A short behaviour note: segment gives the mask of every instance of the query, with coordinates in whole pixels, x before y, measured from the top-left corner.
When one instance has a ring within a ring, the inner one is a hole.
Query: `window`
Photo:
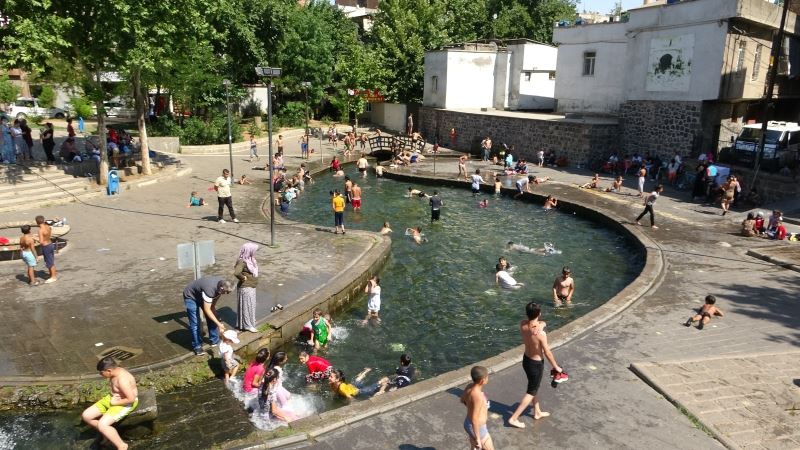
[[[432,76],[431,79],[431,89],[433,93],[438,92],[438,76]]]
[[[583,76],[594,76],[595,66],[596,52],[584,52],[583,61]]]
[[[365,112],[372,112],[372,103],[368,102],[367,104],[366,102]]]
[[[740,41],[738,46],[737,57],[736,72],[740,72],[744,69],[744,65],[746,45],[746,41]]]
[[[753,81],[757,81],[760,69],[760,64],[762,49],[763,46],[760,44],[758,44],[755,51],[754,57],[754,61],[751,79]]]
[[[554,71],[550,71],[549,74],[549,80],[555,80],[556,76],[556,72]]]
[[[524,81],[529,82],[531,81],[531,72],[524,72]]]

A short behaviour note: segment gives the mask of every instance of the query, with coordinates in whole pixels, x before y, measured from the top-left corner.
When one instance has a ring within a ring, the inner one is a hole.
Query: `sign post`
[[[189,243],[177,244],[177,255],[178,269],[181,270],[190,268],[194,270],[195,281],[202,276],[201,268],[215,264],[214,241],[210,240],[204,241],[194,241]]]

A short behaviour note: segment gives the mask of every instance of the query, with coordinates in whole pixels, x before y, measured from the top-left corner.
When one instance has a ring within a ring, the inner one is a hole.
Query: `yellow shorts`
[[[110,415],[114,420],[114,422],[118,422],[131,413],[138,405],[138,398],[136,398],[133,404],[129,406],[117,405],[111,406],[111,395],[107,395],[94,404],[103,415]]]

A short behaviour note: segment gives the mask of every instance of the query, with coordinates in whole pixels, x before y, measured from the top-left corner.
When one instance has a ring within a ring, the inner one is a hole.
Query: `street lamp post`
[[[281,76],[281,68],[277,68],[257,66],[255,70],[258,77],[267,78],[268,110],[268,151],[269,173],[270,229],[270,246],[275,246],[275,223],[274,184],[274,170],[272,162],[273,158],[272,120],[272,105],[273,101],[272,94],[272,79]]]
[[[225,86],[226,100],[226,107],[227,119],[228,133],[229,155],[230,171],[231,179],[234,179],[233,161],[232,152],[232,130],[230,109],[229,94],[229,87],[231,83],[229,79],[223,79],[223,85]]]
[[[308,93],[308,89],[311,85],[311,82],[305,81],[300,84],[304,88],[305,98],[305,132],[306,154],[306,158],[310,160],[310,144],[309,121],[309,110]]]

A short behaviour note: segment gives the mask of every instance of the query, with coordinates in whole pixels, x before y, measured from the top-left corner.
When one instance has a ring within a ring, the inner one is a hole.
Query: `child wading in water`
[[[224,381],[227,386],[231,377],[235,377],[240,367],[239,362],[235,359],[232,344],[238,344],[240,341],[235,330],[227,330],[223,333],[222,340],[219,345],[220,352],[224,374]]]
[[[710,322],[712,316],[716,315],[722,317],[723,313],[720,309],[715,306],[716,298],[712,294],[705,297],[705,304],[699,309],[697,314],[689,318],[684,324],[685,326],[689,327],[695,322],[699,322],[698,329],[702,330],[706,324]]]
[[[488,383],[488,369],[482,366],[474,366],[471,370],[471,376],[472,382],[465,389],[461,397],[461,402],[467,406],[467,414],[463,425],[469,439],[471,449],[477,449],[494,450],[494,446],[486,425],[488,413],[489,402],[482,388]]]
[[[312,331],[313,331],[312,338],[314,349],[318,349],[321,347],[326,347],[329,339],[330,331],[330,324],[322,314],[321,309],[316,309],[313,313],[313,319],[311,323]]]
[[[376,319],[377,322],[380,323],[379,313],[381,306],[381,299],[380,295],[381,293],[380,280],[377,276],[373,276],[368,282],[365,288],[364,292],[368,294],[369,296],[367,305],[368,311],[367,315],[361,324],[366,324],[372,318]]]

